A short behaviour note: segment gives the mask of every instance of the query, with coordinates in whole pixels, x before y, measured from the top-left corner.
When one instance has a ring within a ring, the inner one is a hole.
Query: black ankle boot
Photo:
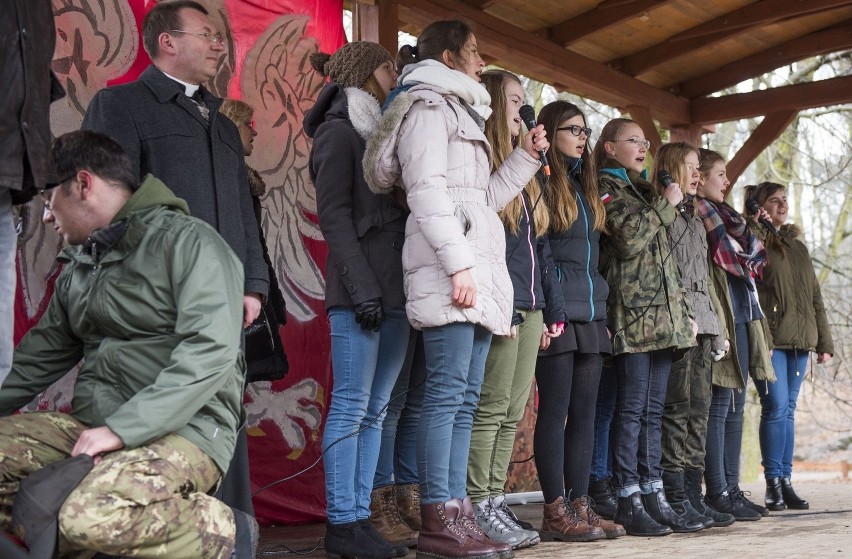
[[[617,500],[618,504],[614,521],[624,527],[628,535],[637,536],[664,536],[672,533],[672,529],[658,522],[648,515],[644,507],[642,497],[638,490],[628,497],[619,497]]]
[[[327,554],[332,557],[341,557],[363,559],[390,559],[396,557],[396,551],[388,544],[382,544],[374,540],[367,531],[363,529],[361,521],[340,524],[332,524],[327,522],[324,546]]]
[[[700,523],[704,529],[715,527],[715,522],[713,518],[698,512],[691,504],[687,498],[682,501],[680,502],[671,502],[669,503],[673,511],[679,516],[687,521],[695,521]]]
[[[756,521],[762,518],[761,514],[733,497],[730,490],[726,490],[717,495],[707,495],[706,500],[707,504],[720,513],[726,513],[734,516],[736,521]]]
[[[783,499],[789,509],[802,510],[810,509],[808,501],[801,498],[796,494],[793,488],[789,477],[781,477],[781,487]]]
[[[685,482],[684,472],[668,471],[663,470],[662,479],[666,498],[669,503],[678,503],[687,499],[684,486]]]
[[[786,509],[785,500],[782,494],[781,477],[775,477],[773,478],[767,478],[766,481],[765,506],[771,511],[780,511]]]
[[[748,499],[749,492],[743,492],[739,487],[737,483],[730,490],[731,497],[735,500],[751,508],[757,512],[762,516],[766,516],[769,514],[769,510],[765,507]]]
[[[706,503],[704,496],[700,493],[694,494],[689,492],[687,493],[690,503],[697,512],[702,515],[712,519],[714,523],[714,527],[726,527],[731,525],[736,521],[735,517],[731,514],[720,512],[715,509]]]
[[[702,530],[704,527],[702,523],[695,520],[689,520],[678,515],[671,507],[666,499],[664,490],[658,489],[651,493],[642,495],[642,501],[649,516],[659,523],[669,527],[676,533],[689,533]]]
[[[613,520],[618,504],[615,494],[612,487],[612,479],[609,477],[604,479],[596,481],[590,481],[589,486],[589,497],[593,499],[592,507],[597,514],[603,518],[609,520]]]

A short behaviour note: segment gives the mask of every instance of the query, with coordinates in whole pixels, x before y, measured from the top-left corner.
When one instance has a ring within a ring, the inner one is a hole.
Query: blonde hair
[[[494,69],[481,73],[481,80],[491,97],[492,116],[485,122],[485,136],[492,149],[492,173],[498,169],[514,149],[511,134],[507,120],[508,105],[505,90],[506,83],[511,80],[522,86],[520,79],[515,75],[504,70]],[[545,234],[549,226],[549,214],[544,200],[540,199],[541,190],[537,179],[533,177],[523,189],[534,206],[532,221],[536,237]],[[520,194],[506,205],[499,213],[500,218],[508,231],[514,235],[518,234],[521,215],[524,203]]]
[[[240,100],[228,98],[224,100],[219,110],[221,114],[222,114],[228,118],[238,127],[242,125],[249,124],[254,114],[254,109],[248,104]]]
[[[672,181],[678,184],[681,190],[685,195],[684,188],[689,182],[691,178],[688,172],[685,160],[690,153],[695,153],[698,157],[699,153],[699,149],[686,142],[664,143],[658,150],[655,156],[652,171],[653,182],[661,192],[665,188],[658,182],[658,177],[659,171],[664,170],[670,174]]]
[[[548,158],[552,171],[544,197],[550,212],[550,229],[555,232],[563,232],[569,229],[578,216],[578,208],[574,186],[569,177],[570,170],[566,163],[564,155],[556,147],[557,128],[564,122],[578,115],[582,117],[585,127],[586,123],[585,115],[575,104],[562,100],[558,100],[544,106],[538,116],[538,122],[544,125],[550,144]],[[581,157],[581,170],[578,178],[584,195],[591,210],[593,229],[604,231],[606,215],[598,193],[597,181],[593,171],[594,166],[588,144]]]

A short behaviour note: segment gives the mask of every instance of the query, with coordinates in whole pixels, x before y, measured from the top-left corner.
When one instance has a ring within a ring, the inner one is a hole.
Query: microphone
[[[523,105],[519,110],[519,115],[526,127],[530,130],[534,129],[537,125],[535,118],[535,110],[529,105]],[[545,176],[549,177],[551,173],[545,150],[539,150],[539,153]]]
[[[760,207],[756,200],[752,198],[748,198],[746,202],[746,207],[748,212],[752,215],[758,214]],[[770,220],[763,216],[757,218],[760,223],[764,225],[767,230],[774,235],[778,235],[778,232]]]
[[[663,187],[667,188],[673,181],[671,175],[665,170],[660,170],[657,175],[657,179]],[[686,212],[682,199],[676,207],[681,216],[685,221],[689,222],[689,217]]]

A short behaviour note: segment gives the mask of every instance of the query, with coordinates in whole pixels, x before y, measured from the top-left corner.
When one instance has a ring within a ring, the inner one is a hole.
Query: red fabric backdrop
[[[314,191],[307,176],[307,157],[311,146],[301,129],[302,115],[311,106],[323,82],[307,65],[307,54],[318,49],[331,53],[345,42],[342,20],[342,0],[201,0],[227,39],[228,49],[217,76],[206,85],[218,95],[241,98],[253,105],[259,132],[253,156],[247,161],[266,179],[269,191],[263,202],[268,245],[288,303],[289,323],[281,330],[291,367],[288,377],[275,383],[256,383],[247,390],[246,402],[253,491],[258,520],[265,524],[309,522],[323,519],[325,502],[322,465],[310,466],[321,457],[321,432],[330,394],[331,375],[327,321],[322,306],[326,249],[317,226]],[[53,0],[58,41],[53,66],[70,95],[51,109],[52,126],[56,135],[78,128],[90,99],[100,87],[132,81],[151,63],[141,46],[141,19],[154,2],[142,0],[119,0],[104,5],[97,0]],[[59,271],[53,259],[61,246],[53,231],[42,227],[19,249],[15,325],[16,342],[37,322],[52,293],[52,283]],[[69,409],[73,373],[52,387],[29,407]],[[274,483],[307,469],[295,478]]]

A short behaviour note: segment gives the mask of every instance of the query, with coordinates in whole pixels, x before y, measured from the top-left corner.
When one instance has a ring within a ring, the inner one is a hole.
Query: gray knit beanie
[[[387,61],[393,62],[393,57],[384,47],[376,43],[368,41],[359,41],[346,44],[331,55],[321,52],[317,52],[310,55],[310,62],[314,69],[324,76],[328,76],[332,81],[344,87],[362,87],[366,81],[380,65]]]

